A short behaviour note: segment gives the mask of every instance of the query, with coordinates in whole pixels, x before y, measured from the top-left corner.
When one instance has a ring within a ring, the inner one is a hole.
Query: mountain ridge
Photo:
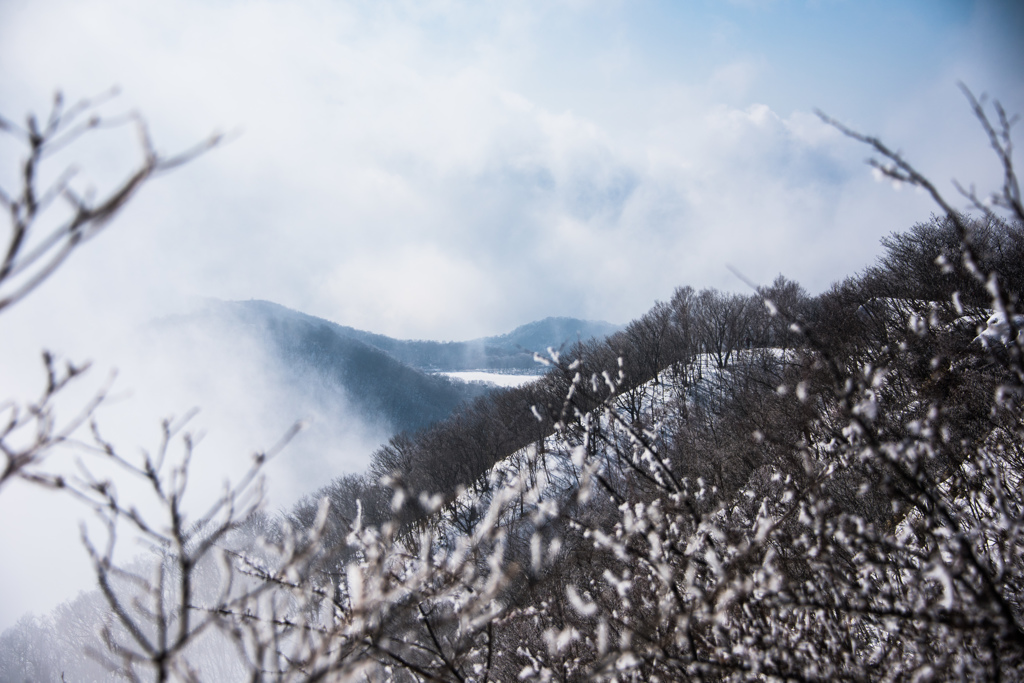
[[[556,350],[580,341],[607,336],[623,328],[612,323],[554,316],[523,324],[504,334],[481,337],[463,341],[444,341],[413,339],[400,339],[343,325],[320,317],[304,313],[270,301],[251,299],[243,301],[209,301],[208,306],[259,312],[278,318],[284,316],[312,323],[326,324],[336,333],[359,341],[388,353],[395,359],[427,373],[484,370],[534,374],[542,369],[534,359],[534,353],[544,354],[549,347]]]
[[[565,318],[550,318],[525,324],[505,334],[460,342],[401,340],[339,324],[265,300],[229,301],[209,299],[196,311],[156,320],[152,329],[167,337],[202,330],[201,338],[185,340],[184,348],[210,344],[227,350],[254,342],[273,366],[265,368],[284,380],[289,395],[304,396],[331,413],[334,405],[349,405],[367,422],[385,425],[391,434],[422,429],[450,415],[459,406],[496,388],[480,382],[468,382],[441,374],[446,372],[483,371],[539,376],[545,369],[533,359],[536,352],[545,353],[548,347],[559,348],[618,328],[608,323]]]

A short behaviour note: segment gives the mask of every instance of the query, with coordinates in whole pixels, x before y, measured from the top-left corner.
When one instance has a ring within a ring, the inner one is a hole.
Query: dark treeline
[[[555,369],[536,382],[517,388],[496,390],[476,398],[446,418],[419,431],[401,433],[375,452],[367,475],[346,475],[303,499],[290,516],[301,526],[312,522],[320,498],[331,499],[332,523],[344,529],[356,514],[355,500],[362,499],[364,522],[379,523],[390,518],[391,489],[378,482],[392,480],[411,492],[439,495],[447,501],[482,478],[498,461],[532,444],[543,450],[546,437],[607,401],[613,384],[616,406],[634,427],[643,430],[668,411],[676,424],[669,445],[696,475],[729,492],[738,489],[764,461],[763,451],[773,446],[751,442],[750,433],[764,434],[785,450],[810,436],[809,429],[821,427],[820,406],[779,396],[776,388],[788,382],[825,400],[828,378],[809,357],[807,330],[827,353],[848,370],[870,363],[889,368],[896,380],[886,388],[903,392],[898,401],[926,406],[928,398],[966,391],[985,393],[991,389],[994,378],[961,373],[936,374],[935,353],[950,371],[946,347],[986,352],[981,346],[968,344],[990,314],[991,294],[960,269],[936,267],[941,257],[951,262],[959,258],[957,235],[949,219],[935,218],[883,239],[884,252],[876,264],[811,298],[798,284],[781,276],[754,294],[736,294],[680,287],[669,302],[658,302],[650,311],[610,337],[578,343],[548,361]],[[992,220],[971,222],[980,263],[1005,275],[1003,286],[1015,297],[1024,285],[1024,237],[1018,227]],[[671,378],[679,405],[667,406],[653,397],[660,377]],[[402,509],[407,522],[426,514],[414,499]],[[930,328],[931,336],[908,335],[916,319]],[[966,415],[977,401],[958,401]],[[894,419],[906,421],[905,412],[890,412]],[[978,429],[965,422],[959,423],[966,433]],[[573,383],[575,376],[599,379]],[[958,291],[959,310],[951,295]]]
[[[876,264],[813,298],[785,277],[750,295],[684,288],[608,339],[578,344],[551,361],[552,371],[533,385],[489,394],[424,430],[400,435],[375,453],[367,475],[342,477],[299,503],[289,516],[292,526],[311,530],[322,499],[330,501],[317,567],[334,581],[355,558],[349,533],[360,525],[401,524],[398,540],[414,549],[425,526],[444,538],[473,538],[511,476],[530,482],[501,521],[509,580],[501,598],[507,615],[487,628],[431,647],[435,633],[409,622],[386,624],[422,649],[401,652],[416,679],[429,674],[448,681],[456,661],[483,661],[496,681],[554,671],[568,681],[617,670],[623,660],[608,659],[605,636],[644,656],[632,674],[637,679],[701,677],[716,680],[764,675],[802,679],[877,678],[886,670],[943,672],[937,678],[1011,676],[1024,673],[1024,590],[1020,560],[971,560],[1013,536],[1022,510],[991,497],[992,456],[1010,486],[1024,475],[1019,416],[992,400],[1013,380],[1013,344],[979,341],[993,307],[992,293],[959,267],[957,225],[949,218],[936,218],[883,239],[884,252]],[[1001,301],[1014,307],[1024,289],[1024,230],[1018,222],[960,219],[968,224],[976,269],[1000,274]],[[685,639],[665,619],[683,613],[694,623]],[[589,461],[600,495],[579,494]],[[991,528],[988,504],[1014,517]],[[564,649],[553,646],[554,628],[577,645]],[[979,542],[995,533],[978,552],[955,544]],[[736,594],[737,605],[723,612],[723,596]],[[955,505],[975,505],[961,519]],[[546,562],[536,548],[549,548]]]

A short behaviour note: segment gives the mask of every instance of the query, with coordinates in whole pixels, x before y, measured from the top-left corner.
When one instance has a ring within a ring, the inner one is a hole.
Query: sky
[[[233,425],[217,446],[243,451],[283,426],[258,417],[275,413],[272,383],[256,391],[239,383],[259,355],[205,360],[206,382],[184,382],[174,365],[125,342],[146,321],[193,307],[205,298],[266,299],[349,326],[403,338],[464,339],[501,333],[546,316],[573,316],[625,324],[683,285],[746,291],[730,267],[759,284],[783,274],[813,293],[869,265],[879,252],[879,238],[927,219],[934,208],[926,196],[874,180],[865,162],[869,151],[818,120],[816,109],[889,142],[953,196],[951,179],[995,189],[1000,171],[956,83],[1000,99],[1010,112],[1024,112],[1024,8],[995,0],[700,0],[395,1],[293,0],[0,0],[0,115],[19,122],[30,111],[44,116],[56,89],[72,101],[120,88],[99,110],[105,117],[138,111],[159,151],[173,155],[217,131],[229,134],[226,143],[172,172],[153,179],[106,230],[85,245],[31,297],[0,316],[0,399],[30,397],[39,385],[39,349],[96,362],[88,393],[116,366],[129,402],[156,416],[206,401],[208,423]],[[99,131],[47,161],[46,178],[73,164],[80,169],[76,187],[102,195],[138,165],[139,147],[130,126]],[[31,605],[32,581],[60,581],[27,560],[0,566],[0,629]],[[24,152],[10,137],[0,139],[0,188],[13,189]],[[145,442],[157,418],[118,417],[116,406],[109,419],[128,442]],[[39,529],[25,526],[0,532],[0,545],[26,556]],[[35,500],[33,492],[2,491],[0,516]]]

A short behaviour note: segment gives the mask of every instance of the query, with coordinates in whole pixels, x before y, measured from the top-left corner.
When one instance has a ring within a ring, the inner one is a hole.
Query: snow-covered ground
[[[542,375],[507,374],[485,371],[464,371],[460,372],[444,372],[438,373],[452,378],[467,382],[482,382],[491,384],[502,387],[514,387],[523,385],[539,379]]]

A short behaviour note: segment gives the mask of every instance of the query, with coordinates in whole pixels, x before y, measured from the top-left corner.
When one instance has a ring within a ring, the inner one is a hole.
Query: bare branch
[[[35,116],[28,115],[25,132],[4,122],[4,130],[15,133],[28,146],[28,155],[22,166],[20,191],[17,198],[4,192],[0,199],[11,215],[11,233],[0,268],[0,293],[0,311],[24,298],[49,277],[80,244],[99,233],[121,210],[140,188],[153,176],[180,167],[223,142],[224,136],[215,134],[180,154],[164,157],[155,151],[143,119],[137,113],[105,120],[95,112],[98,107],[117,94],[115,90],[95,98],[83,100],[65,110],[60,92],[56,95],[45,125],[40,129]],[[140,165],[117,187],[106,196],[94,201],[80,197],[68,186],[75,169],[68,168],[48,190],[42,192],[37,186],[39,166],[47,156],[72,145],[90,132],[102,126],[116,127],[132,123],[136,128],[143,159]],[[35,237],[34,230],[39,214],[47,208],[57,196],[66,197],[73,209],[72,217],[44,237],[35,239],[34,245],[26,253],[25,248]]]

